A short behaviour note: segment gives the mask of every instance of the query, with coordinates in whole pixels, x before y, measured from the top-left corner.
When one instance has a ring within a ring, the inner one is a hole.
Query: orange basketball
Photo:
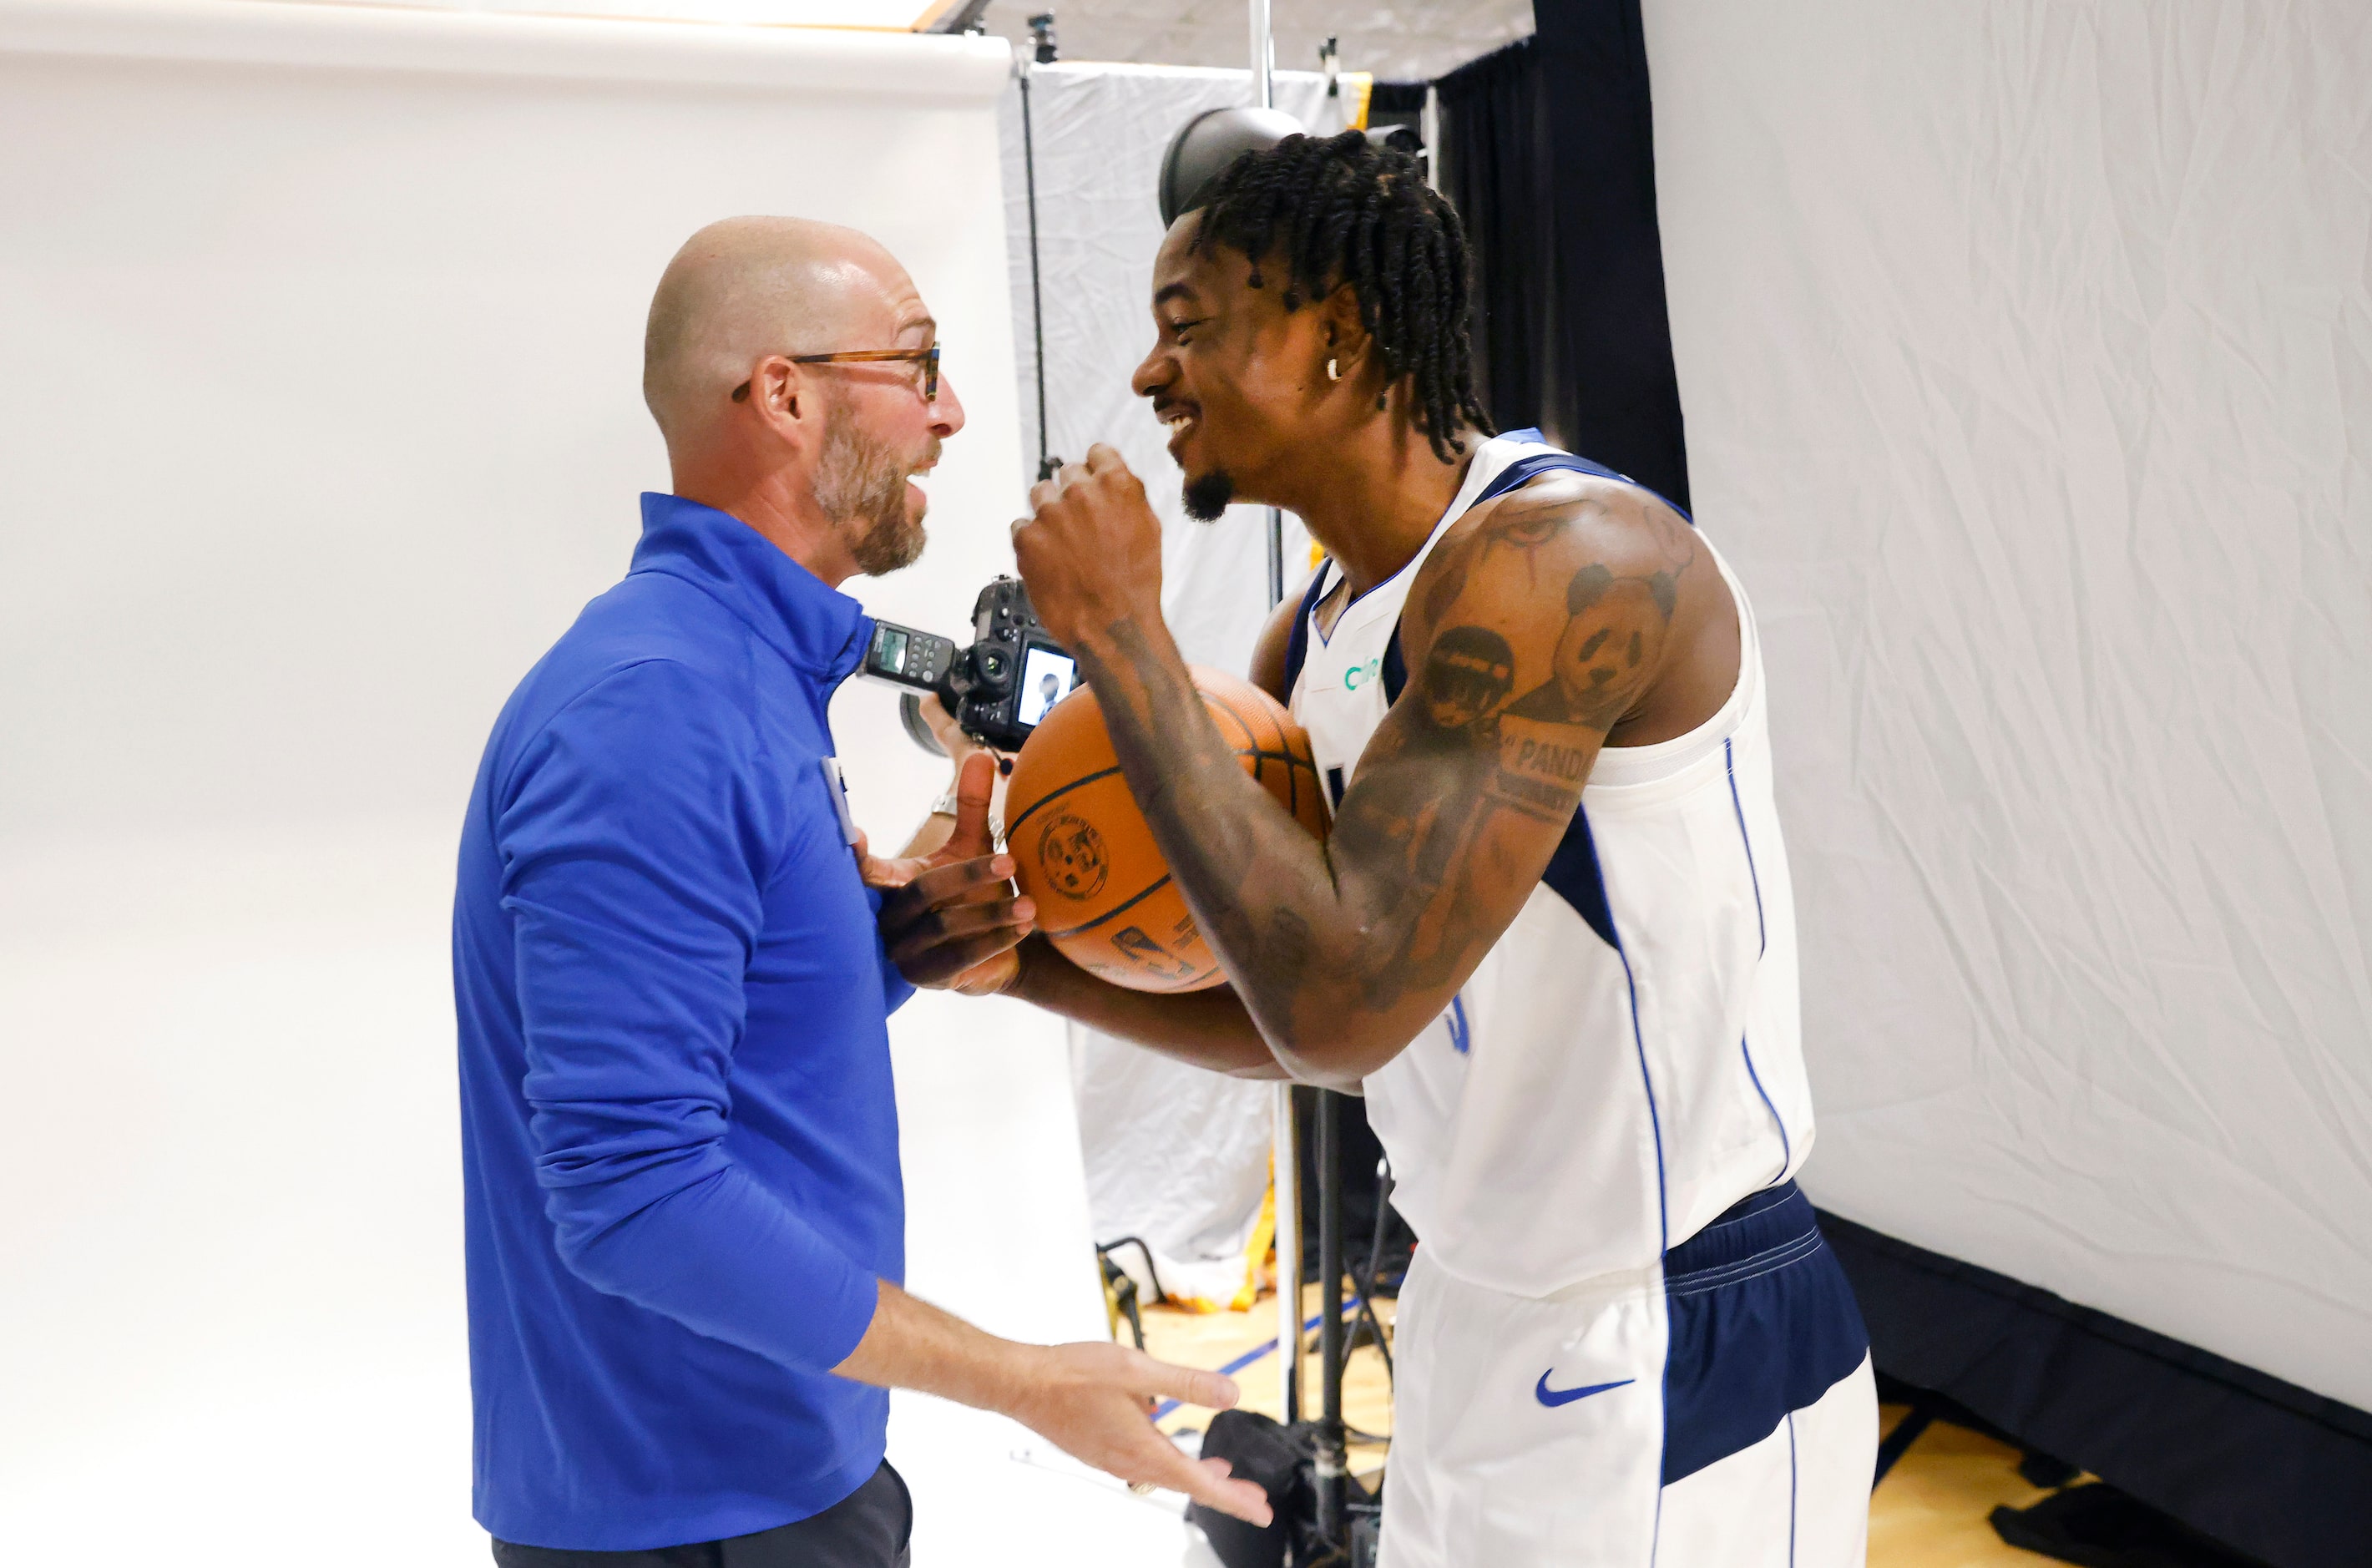
[[[1094,693],[1084,686],[1054,706],[1030,735],[1014,763],[1006,797],[1006,835],[1019,889],[1038,904],[1037,925],[1071,961],[1117,985],[1145,992],[1192,992],[1221,982],[1225,975],[1201,935],[1121,772]],[[1196,666],[1190,675],[1220,731],[1250,773],[1313,835],[1323,836],[1326,812],[1308,738],[1278,703],[1243,679]]]

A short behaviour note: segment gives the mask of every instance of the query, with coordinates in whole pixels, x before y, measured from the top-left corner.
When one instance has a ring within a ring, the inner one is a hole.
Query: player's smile
[[[1154,410],[1156,416],[1169,431],[1168,448],[1172,459],[1183,468],[1188,466],[1184,455],[1188,443],[1202,425],[1200,407],[1192,401],[1157,397]]]

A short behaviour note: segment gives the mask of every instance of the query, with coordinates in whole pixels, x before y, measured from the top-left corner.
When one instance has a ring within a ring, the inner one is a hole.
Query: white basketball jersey
[[[1759,644],[1748,599],[1716,552],[1714,557],[1737,600],[1742,646],[1737,686],[1714,718],[1670,742],[1601,750],[1576,817],[1545,877],[1445,1014],[1365,1085],[1370,1121],[1392,1159],[1398,1206],[1437,1266],[1479,1286],[1541,1297],[1587,1278],[1648,1266],[1742,1198],[1790,1177],[1813,1141],[1813,1118],[1800,1050],[1796,949],[1789,875],[1774,807]],[[1482,444],[1458,496],[1414,560],[1343,610],[1329,636],[1310,620],[1290,703],[1331,786],[1346,787],[1387,709],[1402,603],[1424,562],[1456,518],[1541,460],[1604,474],[1523,432]],[[1308,604],[1337,578],[1327,563]]]

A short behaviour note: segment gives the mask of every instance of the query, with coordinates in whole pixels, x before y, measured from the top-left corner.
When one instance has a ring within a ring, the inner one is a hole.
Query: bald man
[[[461,1070],[477,1516],[503,1565],[883,1568],[906,1562],[911,1501],[883,1456],[889,1387],[914,1388],[1014,1416],[1087,1463],[1264,1521],[1263,1493],[1182,1457],[1145,1419],[1151,1399],[1230,1405],[1233,1384],[1105,1342],[1040,1348],[993,1338],[904,1294],[901,1191],[886,1018],[918,986],[968,986],[1029,928],[987,829],[991,761],[966,757],[950,813],[896,861],[872,858],[849,823],[825,710],[872,627],[841,583],[907,565],[923,549],[925,495],[914,482],[964,424],[960,401],[940,373],[934,319],[906,272],[875,241],[849,229],[785,218],[738,218],[697,233],[665,271],[649,314],[643,389],[669,455],[673,493],[642,496],[643,534],[625,580],[592,602],[520,684],[497,721],[477,779],[461,846],[453,938]]]

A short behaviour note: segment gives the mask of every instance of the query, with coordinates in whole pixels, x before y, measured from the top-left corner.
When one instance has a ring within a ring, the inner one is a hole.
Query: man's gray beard
[[[1210,523],[1217,521],[1232,501],[1234,489],[1231,476],[1223,470],[1188,478],[1184,485],[1182,496],[1184,509],[1189,517],[1200,522]]]
[[[912,564],[922,552],[927,539],[919,519],[909,519],[904,496],[911,466],[862,436],[845,401],[835,400],[827,412],[822,447],[812,482],[812,493],[819,507],[840,530],[861,574],[878,577]]]

